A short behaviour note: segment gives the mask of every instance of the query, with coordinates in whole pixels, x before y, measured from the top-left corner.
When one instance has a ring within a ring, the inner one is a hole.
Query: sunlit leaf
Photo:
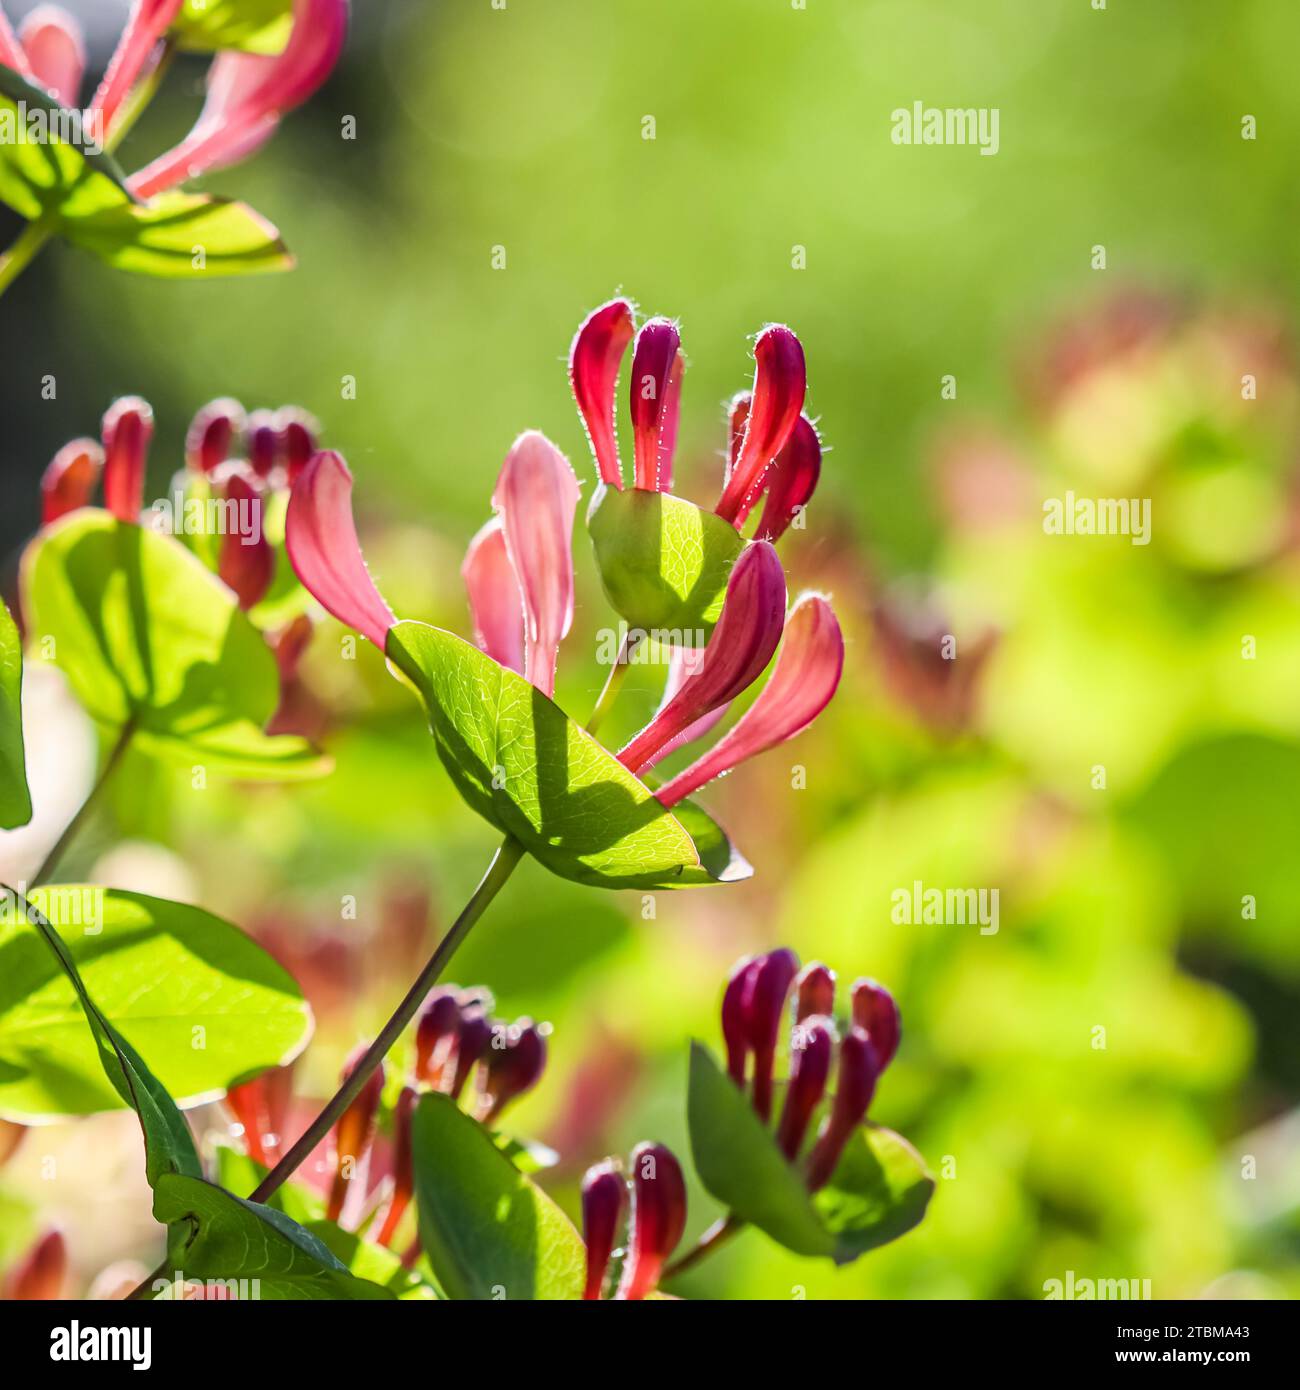
[[[276,54],[282,51],[289,38],[293,21],[293,0],[186,0],[170,31],[170,36],[182,51],[207,52],[222,49],[234,49],[261,54]]]
[[[20,636],[7,608],[0,602],[0,828],[11,829],[27,824],[31,820],[32,808],[26,774],[21,708],[22,658]]]

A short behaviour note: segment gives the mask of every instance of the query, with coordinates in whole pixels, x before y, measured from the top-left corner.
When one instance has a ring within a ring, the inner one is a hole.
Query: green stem
[[[42,217],[30,222],[6,251],[0,255],[0,295],[2,295],[35,258],[54,234],[55,220],[47,213]]]
[[[677,1260],[666,1267],[661,1277],[661,1282],[672,1279],[688,1270],[743,1229],[746,1223],[731,1213],[717,1221],[703,1233],[696,1245]]]
[[[603,722],[618,697],[627,674],[629,662],[640,640],[639,636],[635,640],[626,634],[620,649],[586,725],[587,732],[595,734]]]
[[[335,1125],[415,1015],[464,938],[511,875],[525,853],[522,845],[512,837],[506,836],[470,900],[435,949],[426,966],[356,1067],[310,1126],[251,1194],[250,1201],[265,1202],[293,1173]]]
[[[32,886],[36,886],[46,881],[53,872],[102,792],[126,751],[135,731],[135,722],[132,718],[122,727],[99,776],[82,805],[72,818],[31,879]]]

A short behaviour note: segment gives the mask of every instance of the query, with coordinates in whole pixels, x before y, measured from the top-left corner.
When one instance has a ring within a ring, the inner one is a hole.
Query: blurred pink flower
[[[476,642],[481,649],[501,665],[521,674],[525,670],[523,597],[508,552],[501,517],[495,517],[482,527],[471,541],[460,572],[466,586]]]

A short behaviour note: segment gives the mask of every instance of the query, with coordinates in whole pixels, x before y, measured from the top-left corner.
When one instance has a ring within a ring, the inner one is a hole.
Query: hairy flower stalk
[[[42,525],[49,525],[67,513],[90,504],[103,470],[104,452],[99,443],[91,439],[83,438],[71,441],[59,450],[46,468],[41,481],[42,507]]]
[[[628,1252],[616,1297],[621,1300],[643,1300],[656,1288],[665,1263],[681,1239],[686,1223],[686,1190],[681,1168],[671,1151],[661,1144],[642,1143],[633,1150],[631,1157],[632,1201],[631,1232]]]
[[[586,1249],[586,1274],[583,1299],[588,1301],[601,1299],[608,1270],[628,1204],[627,1181],[616,1159],[608,1159],[589,1168],[584,1177],[581,1190],[583,1236]]]
[[[569,375],[572,391],[603,483],[621,491],[623,484],[616,439],[615,398],[619,367],[634,333],[633,308],[626,299],[614,299],[594,310],[577,330],[570,349]]]
[[[384,1083],[384,1069],[382,1064],[370,1073],[361,1090],[339,1119],[335,1129],[336,1168],[327,1204],[327,1219],[338,1222],[352,1183],[373,1141],[377,1114]],[[357,1069],[368,1051],[363,1045],[353,1051],[343,1069],[344,1081]]]

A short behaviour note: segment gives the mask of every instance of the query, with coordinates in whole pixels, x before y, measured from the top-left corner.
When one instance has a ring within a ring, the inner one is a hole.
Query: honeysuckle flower
[[[153,412],[148,403],[139,397],[124,397],[114,402],[103,418],[102,435],[104,454],[103,482],[105,505],[120,521],[137,522],[142,508],[147,457],[153,432]]]
[[[544,1036],[532,1019],[525,1018],[496,1036],[484,1057],[485,1066],[484,1093],[486,1103],[482,1118],[485,1123],[491,1123],[497,1119],[505,1105],[531,1089],[540,1079],[545,1068],[547,1052]]]
[[[58,450],[43,474],[41,482],[42,504],[42,525],[48,525],[67,513],[89,504],[101,476],[105,453],[97,441],[86,438],[71,440]]]
[[[525,626],[524,675],[547,697],[553,696],[558,649],[572,622],[574,605],[572,535],[580,488],[568,460],[543,434],[529,430],[519,436],[504,460],[492,501],[501,522],[508,556],[522,597]]]
[[[687,1211],[686,1190],[681,1168],[672,1152],[662,1144],[641,1143],[631,1153],[632,1206],[630,1242],[616,1298],[630,1300],[645,1299],[656,1287],[665,1263],[680,1240],[685,1228]]]
[[[68,1270],[68,1257],[65,1239],[58,1228],[51,1228],[40,1237],[7,1275],[1,1290],[4,1301],[50,1301],[63,1298]]]
[[[589,1301],[601,1298],[608,1269],[623,1221],[628,1201],[626,1179],[617,1160],[607,1159],[588,1169],[583,1179],[581,1192],[583,1237],[586,1248],[586,1275],[583,1298]]]
[[[831,700],[842,674],[844,651],[842,635],[830,604],[819,595],[804,595],[791,611],[773,673],[755,703],[712,749],[655,793],[663,805],[670,807],[735,766],[797,735],[809,726]]]
[[[292,486],[317,450],[317,442],[321,432],[319,422],[308,412],[298,407],[288,406],[277,412],[277,423],[279,434],[279,452],[278,461],[283,468],[288,485]]]
[[[771,1112],[773,1071],[776,1049],[781,1033],[786,1001],[799,966],[795,952],[782,948],[760,957],[750,965],[744,1002],[748,1044],[753,1057],[753,1105],[760,1118],[766,1122]]]
[[[208,171],[236,163],[259,149],[275,132],[284,113],[306,101],[324,82],[338,62],[346,36],[349,10],[347,0],[296,0],[293,26],[287,46],[279,55],[267,56],[229,51],[219,54],[209,70],[207,98],[194,128],[180,143],[131,178],[128,185],[139,197],[148,198]],[[145,8],[162,9],[164,4],[149,5]]]
[[[864,978],[856,980],[851,989],[852,1012],[854,1025],[866,1032],[871,1041],[877,1057],[879,1068],[883,1071],[894,1057],[901,1039],[901,1021],[898,1007],[892,995],[884,986],[873,980]]]
[[[416,1023],[416,1053],[415,1076],[420,1083],[437,1088],[456,1046],[461,1011],[454,986],[433,990],[421,1007]]]
[[[671,489],[672,454],[677,430],[682,368],[679,331],[669,319],[653,318],[643,324],[636,337],[630,383],[631,416],[633,429],[635,486],[641,490],[658,491]]]
[[[412,1118],[419,1095],[416,1089],[408,1085],[402,1089],[394,1109],[394,1152],[392,1193],[376,1238],[380,1245],[389,1246],[413,1195],[414,1183],[412,1139]]]
[[[518,581],[508,553],[501,517],[495,517],[482,527],[470,542],[461,571],[468,595],[475,641],[484,652],[504,667],[523,675],[525,662],[523,601]]]
[[[834,972],[821,962],[813,962],[806,965],[795,980],[796,1008],[796,1025],[813,1015],[831,1016],[834,1004],[836,977]]]
[[[253,411],[248,417],[246,424],[246,445],[248,461],[254,471],[262,478],[269,477],[276,465],[280,454],[280,432],[275,413],[267,408]]]
[[[797,1157],[814,1110],[824,1094],[831,1067],[835,1031],[831,1018],[818,1014],[813,1014],[802,1020],[796,1030],[792,1050],[789,1082],[777,1131],[777,1144],[791,1161]]]
[[[385,1070],[382,1062],[367,1078],[362,1088],[335,1125],[336,1168],[327,1204],[327,1218],[333,1222],[339,1219],[352,1182],[373,1141],[378,1109],[383,1090]],[[368,1049],[362,1043],[350,1055],[342,1071],[341,1079],[346,1080],[356,1068]]]
[[[208,403],[195,414],[186,435],[185,452],[187,466],[195,472],[210,473],[231,457],[235,444],[243,435],[247,420],[243,405],[230,398],[220,398]]]
[[[634,314],[630,302],[622,298],[612,300],[593,311],[578,329],[570,348],[569,369],[570,382],[602,482],[621,491],[623,483],[616,439],[615,396],[619,365],[634,334]]]
[[[849,1138],[866,1117],[881,1068],[880,1062],[866,1032],[855,1025],[840,1044],[836,1088],[831,1113],[824,1122],[808,1161],[807,1182],[810,1191],[816,1191],[830,1179]]]
[[[361,552],[351,508],[352,476],[340,455],[331,451],[318,452],[304,468],[293,488],[286,517],[286,548],[293,568],[308,591],[334,616],[384,650],[387,632],[397,620],[371,579]]]
[[[130,13],[92,104],[102,112],[105,129],[111,132],[123,103],[138,80],[146,74],[152,62],[156,60],[157,46],[179,13],[184,0],[134,0]]]
[[[234,530],[225,532],[220,539],[218,575],[235,594],[241,608],[246,611],[260,602],[270,588],[274,576],[275,554],[259,523],[251,537]],[[239,506],[241,514],[258,516],[265,489],[249,468],[225,472],[220,489],[223,497]]]
[[[250,1158],[265,1167],[271,1167],[276,1160],[283,1143],[292,1100],[293,1069],[291,1065],[271,1068],[249,1081],[229,1088],[224,1101],[242,1129],[246,1149]]]
[[[744,957],[734,966],[724,993],[721,1011],[722,1030],[727,1053],[728,1074],[737,1086],[743,1088],[745,1082],[749,1043],[746,1007],[746,995],[748,987],[748,973],[753,957]]]
[[[706,736],[726,716],[731,702],[726,702],[702,716],[652,754],[643,765],[643,771],[652,768],[679,749]],[[698,666],[703,654],[698,648],[672,647],[664,689],[656,715],[675,697],[685,681]]]
[[[742,693],[766,667],[780,639],[785,614],[786,592],[784,573],[774,549],[766,541],[750,544],[733,568],[722,610],[713,633],[696,668],[687,675],[677,693],[662,707],[649,724],[619,752],[619,759],[634,773],[640,772],[660,749],[698,719]]]
[[[80,27],[72,16],[56,5],[42,4],[29,13],[20,25],[19,40],[37,84],[45,88],[63,106],[72,106],[76,104],[86,64],[86,52]]]
[[[485,1009],[475,1005],[462,1009],[459,1021],[452,1077],[448,1090],[453,1099],[459,1099],[474,1068],[492,1043],[493,1027]]]
[[[814,424],[805,416],[801,414],[768,473],[764,484],[765,498],[763,513],[755,535],[756,539],[777,542],[813,495],[820,477],[821,445]]]

